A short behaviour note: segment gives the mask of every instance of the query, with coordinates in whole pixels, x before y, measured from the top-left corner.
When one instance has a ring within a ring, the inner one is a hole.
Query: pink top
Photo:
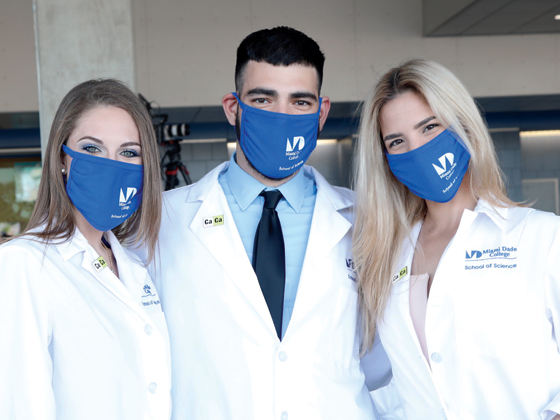
[[[410,307],[410,313],[413,325],[424,356],[430,365],[428,353],[425,329],[426,312],[427,310],[429,273],[419,275],[411,275],[410,278],[409,301]]]

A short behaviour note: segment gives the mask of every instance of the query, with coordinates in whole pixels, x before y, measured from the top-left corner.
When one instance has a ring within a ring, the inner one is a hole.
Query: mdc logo
[[[447,166],[446,161],[449,162],[449,166],[450,168],[453,166],[454,162],[454,155],[451,153],[447,153],[443,155],[438,159],[441,166],[437,166],[436,164],[432,164],[434,168],[440,177],[447,171]]]
[[[477,259],[481,257],[482,256],[482,252],[477,250],[472,250],[470,253],[470,255],[468,251],[466,251],[466,259]]]
[[[137,194],[137,189],[132,187],[128,187],[127,189],[126,196],[124,193],[122,187],[120,190],[120,194],[119,203],[121,206],[124,205],[132,198]]]
[[[289,138],[287,138],[287,141],[286,152],[292,152],[296,149],[296,145],[298,151],[302,150],[305,144],[305,138],[302,136],[297,136],[293,138],[293,142],[291,143]]]

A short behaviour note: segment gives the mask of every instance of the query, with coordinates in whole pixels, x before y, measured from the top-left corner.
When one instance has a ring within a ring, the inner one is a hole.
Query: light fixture
[[[317,142],[318,145],[322,145],[335,144],[337,143],[337,139],[318,139]]]
[[[554,16],[555,21],[556,20],[560,20],[560,14],[558,14]]]
[[[521,137],[555,137],[560,136],[560,130],[541,130],[537,131],[520,131],[520,133],[519,133]]]

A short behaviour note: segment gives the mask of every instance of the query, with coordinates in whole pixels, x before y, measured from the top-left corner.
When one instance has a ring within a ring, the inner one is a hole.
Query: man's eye
[[[302,101],[297,101],[296,104],[298,106],[306,106],[310,104],[309,102],[301,100]]]

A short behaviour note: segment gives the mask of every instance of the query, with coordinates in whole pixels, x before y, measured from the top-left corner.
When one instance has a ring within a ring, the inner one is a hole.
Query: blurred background
[[[24,227],[34,203],[41,167],[41,150],[45,147],[53,115],[65,92],[86,79],[116,76],[145,97],[159,126],[162,158],[167,149],[172,151],[169,172],[181,161],[193,182],[230,156],[235,147],[235,133],[225,119],[220,102],[223,95],[234,90],[235,50],[242,39],[254,30],[286,24],[304,32],[317,41],[327,56],[322,94],[330,97],[334,104],[318,145],[309,161],[333,184],[349,186],[353,144],[358,122],[356,109],[382,73],[410,57],[425,57],[440,62],[457,75],[475,97],[489,125],[508,184],[508,193],[513,200],[536,200],[534,207],[559,214],[560,124],[560,0],[229,0],[0,0],[0,232],[15,234]],[[187,181],[179,175],[179,186]]]

